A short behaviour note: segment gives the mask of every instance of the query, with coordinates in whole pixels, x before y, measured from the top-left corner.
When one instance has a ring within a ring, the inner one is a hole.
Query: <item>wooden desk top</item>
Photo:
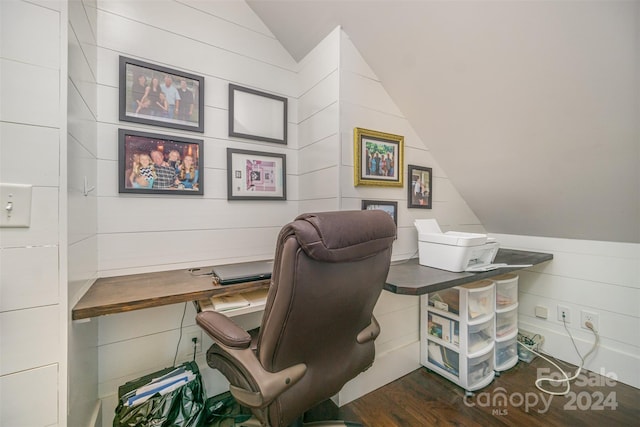
[[[232,285],[221,286],[213,283],[212,275],[194,275],[188,269],[179,270],[138,274],[98,279],[78,302],[72,311],[72,320],[79,320],[109,314],[120,313],[129,311],[203,299],[268,287],[271,280],[255,281]]]
[[[72,311],[72,320],[87,319],[92,317],[203,299],[215,296],[228,295],[268,287],[271,280],[255,281],[232,285],[221,286],[213,283],[212,276],[192,274],[188,269],[170,271],[146,273],[98,279],[78,302]],[[482,273],[456,273],[418,265],[417,258],[391,265],[384,289],[397,294],[419,295],[492,277],[516,270],[518,268],[502,268]],[[499,249],[494,262],[512,264],[538,264],[552,259],[553,255],[549,254],[505,249]]]
[[[457,273],[419,265],[418,259],[411,259],[407,261],[402,261],[391,265],[384,289],[397,294],[412,295],[420,295],[497,276],[520,269],[507,267],[485,272],[472,273],[464,272]],[[531,264],[536,265],[554,258],[552,254],[515,250],[500,248],[493,263],[503,263],[515,265]]]

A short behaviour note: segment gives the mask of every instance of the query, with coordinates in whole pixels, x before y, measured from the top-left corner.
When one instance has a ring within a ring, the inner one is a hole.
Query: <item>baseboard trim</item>
[[[102,400],[98,399],[95,404],[89,421],[88,427],[101,427],[102,425]]]

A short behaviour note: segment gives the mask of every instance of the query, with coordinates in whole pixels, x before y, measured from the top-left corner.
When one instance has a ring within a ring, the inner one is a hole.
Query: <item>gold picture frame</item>
[[[368,185],[375,186],[403,187],[403,162],[404,140],[403,136],[361,128],[354,128],[354,186]]]

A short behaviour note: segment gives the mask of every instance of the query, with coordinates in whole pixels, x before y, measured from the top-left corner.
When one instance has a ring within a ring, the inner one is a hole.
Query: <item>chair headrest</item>
[[[382,211],[376,210],[364,210],[360,211],[342,211],[302,214],[289,224],[290,229],[295,235],[302,248],[309,257],[324,262],[346,262],[366,258],[387,249],[392,245],[396,235],[396,226],[390,215]]]

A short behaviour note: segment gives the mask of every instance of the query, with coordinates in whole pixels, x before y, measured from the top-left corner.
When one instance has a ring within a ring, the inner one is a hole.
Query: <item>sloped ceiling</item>
[[[546,2],[462,1],[299,1],[251,0],[247,2],[296,60],[300,60],[338,24],[346,32],[474,212],[489,232],[511,234],[640,243],[640,1]]]

